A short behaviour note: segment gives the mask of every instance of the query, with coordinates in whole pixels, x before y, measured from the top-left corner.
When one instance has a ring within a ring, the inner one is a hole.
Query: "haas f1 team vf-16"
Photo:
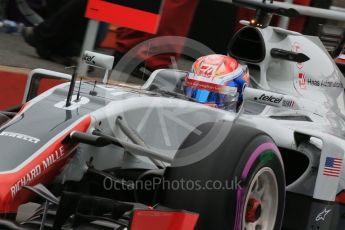
[[[184,81],[189,72],[174,70],[156,70],[142,87],[107,82],[108,72],[112,67],[114,58],[86,51],[86,57],[92,57],[92,64],[85,58],[86,63],[107,69],[104,83],[85,81],[75,82],[75,76],[44,70],[35,70],[30,74],[24,97],[24,104],[18,112],[1,112],[2,125],[0,131],[0,211],[4,216],[13,218],[0,220],[0,229],[219,229],[268,229],[344,229],[345,199],[345,175],[343,170],[345,147],[345,109],[343,76],[318,39],[267,25],[273,13],[294,17],[297,13],[292,9],[280,9],[271,4],[236,1],[250,7],[259,8],[256,19],[242,24],[248,24],[236,34],[229,45],[229,55],[248,65],[252,84],[245,89],[243,106],[235,113],[199,104],[183,94]],[[71,80],[71,83],[60,84],[39,95],[40,82],[48,79]]]

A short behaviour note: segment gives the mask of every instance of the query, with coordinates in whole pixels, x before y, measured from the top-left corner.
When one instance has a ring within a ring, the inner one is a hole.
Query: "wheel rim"
[[[244,205],[244,211],[242,217],[242,229],[247,230],[273,230],[276,220],[277,213],[278,209],[278,187],[277,180],[275,174],[271,168],[265,167],[258,171],[253,179],[250,184],[246,197]]]

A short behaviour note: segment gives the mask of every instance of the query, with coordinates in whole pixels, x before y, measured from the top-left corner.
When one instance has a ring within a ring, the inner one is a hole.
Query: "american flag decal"
[[[327,157],[326,160],[325,165],[323,171],[323,175],[328,176],[339,177],[341,173],[342,167],[342,159],[340,158]]]

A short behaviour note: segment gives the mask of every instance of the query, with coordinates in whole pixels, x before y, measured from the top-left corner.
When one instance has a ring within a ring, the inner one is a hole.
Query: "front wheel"
[[[246,187],[246,193],[243,205],[244,209],[241,213],[242,219],[242,229],[249,230],[274,229],[277,221],[277,217],[279,204],[279,185],[277,179],[276,172],[273,168],[268,165],[262,165],[262,167],[255,169],[253,173],[250,177],[251,179],[250,183]]]
[[[190,165],[178,167],[170,167],[166,170],[165,181],[198,181],[202,186],[210,181],[226,182],[233,185],[236,180],[236,186],[228,189],[208,189],[202,188],[192,190],[180,189],[170,190],[166,189],[161,191],[159,198],[163,205],[173,208],[200,213],[197,229],[272,230],[280,230],[284,211],[285,197],[285,178],[283,165],[278,148],[267,134],[250,127],[235,124],[221,145],[207,157]],[[183,150],[185,146],[197,143],[202,137],[198,135],[192,134],[185,140],[175,158],[191,154]],[[214,129],[218,124],[203,124],[198,129],[205,135],[210,129]],[[222,128],[226,125],[232,125],[224,122],[218,128]],[[208,143],[198,143],[203,149]]]

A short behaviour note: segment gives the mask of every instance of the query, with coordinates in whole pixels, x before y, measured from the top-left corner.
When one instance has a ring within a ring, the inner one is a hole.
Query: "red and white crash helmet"
[[[199,102],[214,107],[234,111],[236,111],[243,102],[243,91],[246,85],[248,85],[250,81],[248,67],[242,65],[234,59],[228,56],[216,54],[204,56],[195,61],[192,67],[192,73],[186,77],[185,84],[185,94]]]

